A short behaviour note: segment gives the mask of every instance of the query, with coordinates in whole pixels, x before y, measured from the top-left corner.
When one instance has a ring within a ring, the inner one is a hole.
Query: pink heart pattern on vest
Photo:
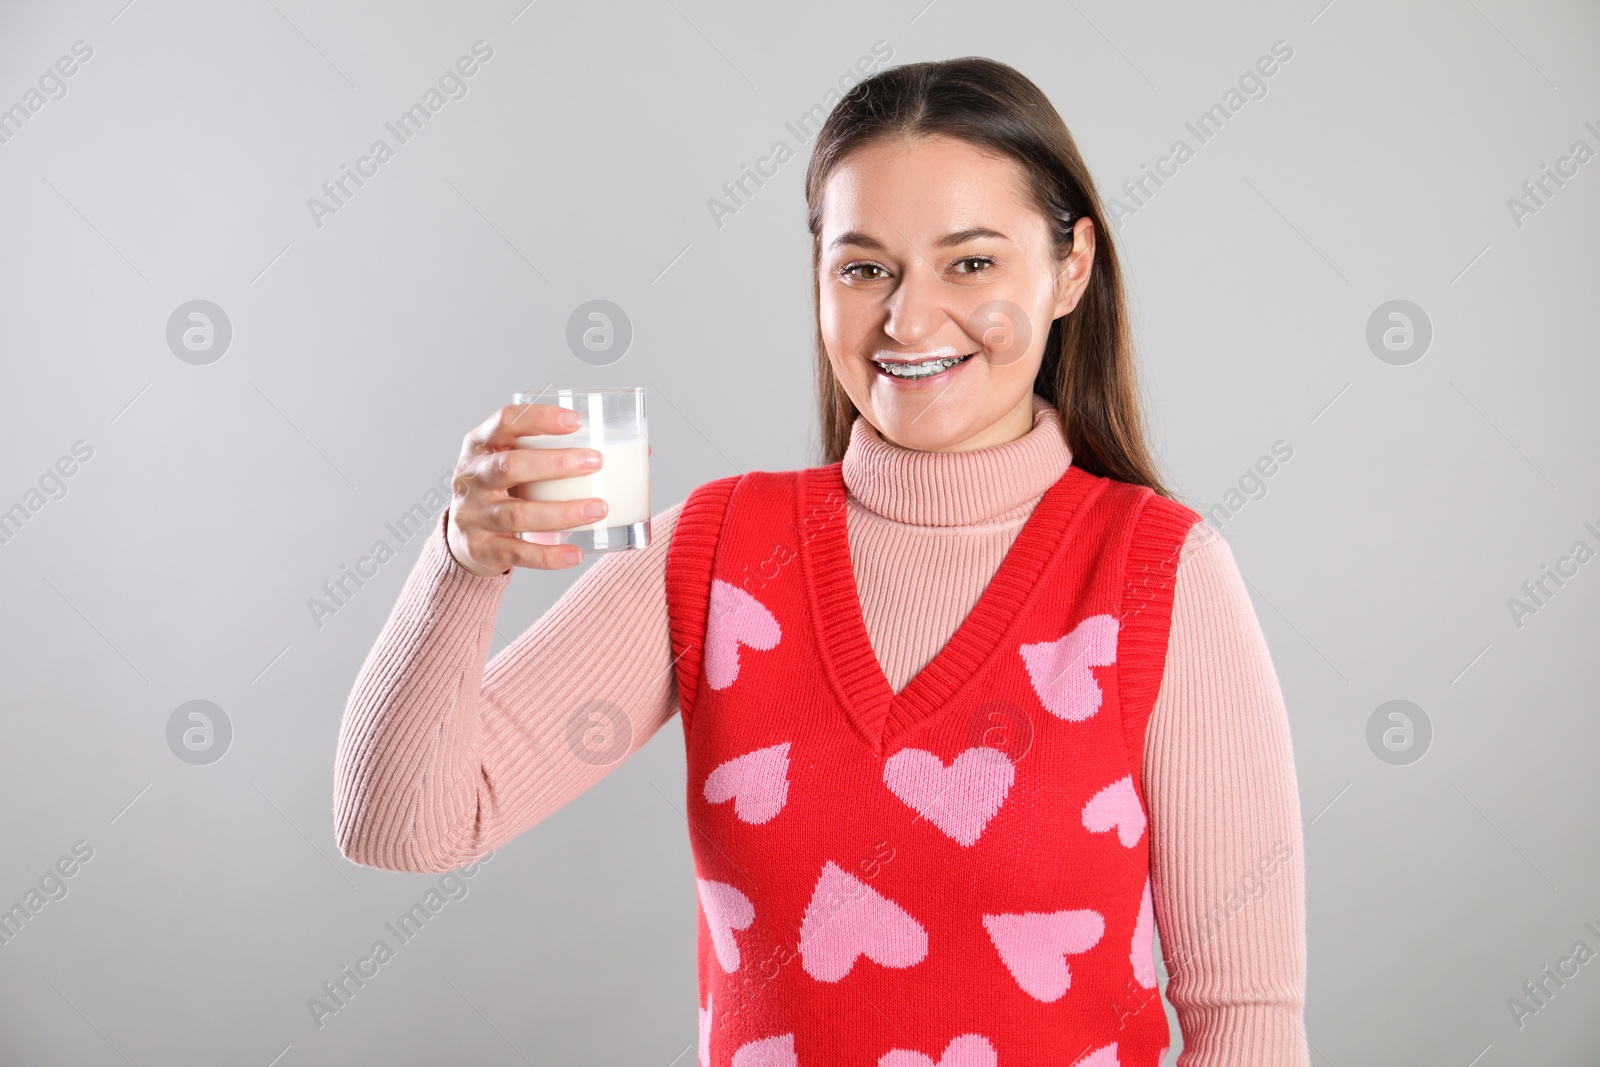
[[[1141,839],[1147,824],[1146,816],[1133,784],[1131,776],[1125,776],[1117,781],[1101,789],[1084,806],[1081,817],[1084,827],[1093,833],[1106,832],[1115,827],[1122,845],[1130,849]]]
[[[929,949],[926,929],[906,911],[828,859],[825,864],[802,919],[799,948],[803,970],[818,981],[835,982],[845,978],[861,955],[880,965],[893,968],[908,968],[924,959]]]
[[[1043,706],[1056,717],[1075,722],[1091,718],[1099,709],[1103,700],[1100,687],[1090,668],[1115,664],[1119,623],[1114,615],[1100,614],[1082,620],[1071,632],[1056,640],[1022,645],[1020,649],[1031,683]]]
[[[1117,1051],[1117,1042],[1108,1045],[1098,1049],[1075,1061],[1071,1067],[1121,1067]],[[1159,1056],[1156,1062],[1159,1066],[1160,1060]]]
[[[732,931],[746,929],[752,924],[755,914],[753,904],[745,894],[732,885],[716,881],[697,879],[700,900],[718,961],[725,972],[732,973],[740,966],[740,951]]]
[[[878,1067],[997,1067],[997,1053],[988,1039],[980,1034],[971,1033],[958,1036],[951,1040],[937,1062],[923,1052],[894,1049],[879,1057]]]
[[[1153,712],[1166,648],[1173,573],[1193,516],[1144,490],[1070,469],[1034,510],[965,628],[907,688],[886,687],[859,605],[843,516],[850,496],[838,463],[794,475],[765,472],[720,481],[687,508],[668,597],[683,710],[690,826],[697,881],[699,1067],[815,1067],[836,1061],[864,1067],[1018,1067],[1007,1056],[1092,1067],[1156,1067],[1168,1044],[1150,853],[1156,816],[1143,799],[1140,753],[1128,749]],[[961,1007],[975,988],[999,999],[970,1018]],[[1028,726],[1014,747],[989,740],[1002,726]],[[775,563],[792,567],[791,580],[759,581]]]
[[[1091,909],[1070,909],[1051,913],[1034,913],[983,915],[982,920],[1002,960],[1021,988],[1036,999],[1048,1003],[1059,999],[1071,986],[1071,975],[1066,956],[1084,952],[1096,945],[1104,934],[1105,925],[1103,915]]]
[[[752,824],[763,824],[771,820],[784,806],[788,795],[789,741],[728,760],[718,766],[708,775],[703,787],[704,798],[711,804],[719,804],[733,798],[735,813],[740,820]]]
[[[704,667],[708,686],[714,690],[725,689],[733,684],[740,670],[739,645],[767,651],[777,646],[781,637],[781,628],[775,616],[748,592],[722,579],[712,579],[704,647]]]
[[[794,1034],[788,1033],[745,1043],[732,1056],[732,1067],[798,1067],[798,1062],[794,1049]]]
[[[1002,805],[1015,779],[1015,768],[1005,753],[985,745],[963,750],[947,768],[936,754],[916,748],[903,749],[884,761],[883,780],[889,791],[962,846],[973,845]]]
[[[1130,950],[1130,960],[1135,978],[1143,988],[1154,989],[1158,984],[1153,945],[1155,923],[1153,912],[1153,900],[1150,880],[1147,876]]]

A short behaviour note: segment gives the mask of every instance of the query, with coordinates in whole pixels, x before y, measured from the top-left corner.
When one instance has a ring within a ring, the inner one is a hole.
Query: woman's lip
[[[958,353],[954,348],[943,348],[924,355],[902,354],[894,357],[880,356],[870,357],[873,363],[887,363],[900,365],[919,363],[936,359],[959,358],[976,355],[976,352]]]
[[[955,357],[961,354],[952,346],[943,346],[924,353],[898,353],[882,350],[874,354],[872,358],[875,362],[879,361],[891,363],[914,363],[934,359]]]
[[[896,377],[883,369],[874,362],[874,369],[879,378],[890,383],[895,387],[904,388],[912,388],[934,383],[943,383],[970,363],[970,357],[935,374],[920,378],[910,379]]]

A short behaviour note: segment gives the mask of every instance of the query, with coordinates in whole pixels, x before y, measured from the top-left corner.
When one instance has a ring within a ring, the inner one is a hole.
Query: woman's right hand
[[[516,536],[521,531],[556,531],[586,525],[605,515],[607,504],[599,497],[557,502],[528,501],[513,495],[512,490],[520,484],[589,474],[601,465],[601,452],[590,448],[530,449],[516,447],[516,437],[537,434],[567,434],[581,425],[577,413],[553,404],[510,405],[503,407],[467,435],[452,481],[453,496],[447,522],[447,543],[456,562],[471,573],[486,577],[498,575],[515,566],[557,570],[580,563],[583,552],[575,546],[533,544]]]

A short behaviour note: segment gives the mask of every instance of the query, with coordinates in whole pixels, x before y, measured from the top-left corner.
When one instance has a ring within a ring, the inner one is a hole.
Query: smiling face
[[[956,138],[934,135],[874,141],[849,154],[829,175],[823,190],[819,269],[819,312],[822,337],[835,376],[858,410],[883,438],[899,446],[925,451],[961,451],[995,446],[1020,437],[1032,427],[1031,396],[1052,321],[1071,310],[1083,295],[1093,258],[1093,224],[1087,217],[1076,220],[1072,254],[1055,260],[1046,220],[1029,198],[1021,166]]]

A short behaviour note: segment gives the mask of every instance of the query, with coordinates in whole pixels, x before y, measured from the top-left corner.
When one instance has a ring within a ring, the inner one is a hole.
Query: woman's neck
[[[1019,398],[1015,406],[995,421],[962,441],[943,449],[934,449],[921,451],[958,452],[997,447],[1017,439],[1029,432],[1035,421],[1033,400],[1036,395],[1031,392]],[[904,448],[911,447],[892,440],[874,425],[871,429],[879,438]]]
[[[995,446],[951,452],[926,452],[903,448],[883,439],[861,415],[857,415],[842,463],[842,476],[851,495],[861,504],[886,519],[917,525],[960,526],[990,521],[1037,499],[1070,467],[1071,457],[1055,407],[1038,395],[1030,394],[1031,427],[1019,436]]]

